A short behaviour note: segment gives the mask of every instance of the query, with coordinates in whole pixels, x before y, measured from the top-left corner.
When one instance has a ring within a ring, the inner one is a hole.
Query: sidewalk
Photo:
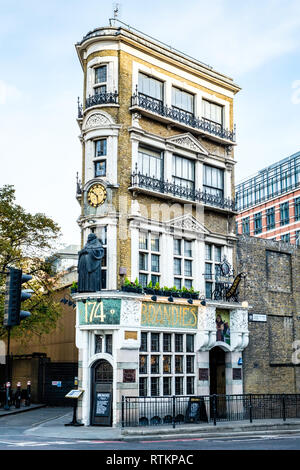
[[[70,423],[73,417],[73,411],[67,408],[66,413],[57,418],[47,420],[47,421],[25,431],[25,435],[47,438],[76,439],[85,440],[101,440],[105,441],[109,440],[124,441],[163,439],[168,439],[209,438],[219,438],[244,437],[256,435],[267,436],[282,434],[300,434],[300,419],[287,419],[285,422],[281,419],[263,420],[254,420],[252,424],[248,421],[222,422],[218,422],[216,426],[211,423],[177,425],[175,429],[171,426],[154,426],[123,428],[117,428],[94,426],[65,426],[65,424]],[[29,407],[22,406],[18,410],[13,406],[8,410],[0,409],[0,426],[2,416],[14,415],[20,413],[38,409],[47,406],[44,404],[33,404]]]
[[[20,407],[21,408],[15,408],[15,406],[11,406],[9,410],[5,410],[4,408],[0,408],[0,418],[4,416],[13,415],[17,414],[21,412],[26,412],[35,409],[41,408],[47,406],[44,404],[31,404],[30,406],[26,406],[22,404]]]
[[[191,437],[207,438],[230,437],[258,435],[291,434],[300,434],[300,419],[288,419],[285,423],[281,420],[257,420],[252,423],[239,421],[235,422],[218,423],[216,427],[212,424],[184,425],[179,425],[174,429],[170,426],[145,427],[127,428],[116,428],[93,426],[65,426],[63,425],[72,421],[72,412],[68,412],[62,417],[48,421],[34,428],[25,431],[25,435],[53,438],[92,440],[117,440],[130,441],[142,439],[145,440],[175,438],[181,438],[186,439]]]

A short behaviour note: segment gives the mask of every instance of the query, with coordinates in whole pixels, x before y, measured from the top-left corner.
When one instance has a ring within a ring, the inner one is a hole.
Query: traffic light
[[[30,316],[30,312],[20,310],[21,308],[21,302],[30,298],[33,291],[29,289],[25,290],[21,289],[23,283],[29,281],[33,277],[30,275],[22,274],[22,270],[10,267],[9,267],[6,281],[5,302],[4,316],[3,325],[9,327],[19,325],[22,320]]]

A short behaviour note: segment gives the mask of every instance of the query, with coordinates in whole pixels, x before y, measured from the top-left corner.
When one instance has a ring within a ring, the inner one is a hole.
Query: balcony
[[[157,116],[160,121],[168,123],[176,123],[176,126],[186,129],[188,129],[195,133],[195,132],[219,142],[226,143],[229,145],[235,144],[236,138],[235,127],[233,131],[225,129],[219,124],[213,122],[202,118],[197,118],[192,114],[174,107],[165,106],[162,101],[136,91],[136,92],[131,99],[131,110],[137,110],[149,117]]]
[[[114,93],[110,92],[103,93],[99,93],[91,96],[90,94],[86,100],[86,104],[85,109],[89,108],[93,106],[101,105],[118,104],[118,93],[116,90]]]
[[[229,198],[225,198],[216,195],[210,194],[205,191],[197,190],[159,179],[142,174],[136,171],[131,176],[131,185],[130,190],[140,190],[154,196],[157,192],[161,197],[174,199],[180,199],[187,202],[191,201],[204,204],[210,206],[223,210],[234,212],[236,211],[235,206],[235,202]]]

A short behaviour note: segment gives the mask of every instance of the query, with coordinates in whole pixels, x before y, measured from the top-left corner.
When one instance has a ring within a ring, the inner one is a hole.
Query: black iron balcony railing
[[[207,120],[203,118],[196,118],[193,114],[177,108],[164,105],[162,101],[144,94],[137,91],[131,98],[131,105],[132,107],[136,106],[168,119],[176,121],[180,123],[194,128],[222,139],[225,139],[235,143],[236,134],[235,129],[232,131],[225,129],[219,124]]]
[[[99,93],[91,96],[91,94],[86,100],[86,108],[88,108],[96,105],[107,104],[118,104],[118,93],[116,90],[114,93],[110,92],[103,93]]]
[[[205,204],[232,211],[235,211],[235,204],[233,200],[219,196],[207,193],[206,191],[197,190],[171,182],[141,174],[140,172],[135,171],[131,176],[131,188],[141,188],[174,197],[197,202],[201,202]]]
[[[78,119],[82,119],[83,115],[83,107],[80,101],[80,100],[79,96],[77,100],[78,112]]]

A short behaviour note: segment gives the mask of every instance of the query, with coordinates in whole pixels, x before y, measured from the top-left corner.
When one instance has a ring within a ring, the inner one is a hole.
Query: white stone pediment
[[[207,235],[211,233],[205,228],[205,226],[196,219],[192,215],[188,214],[182,216],[172,219],[166,223],[167,227],[182,230],[186,230],[191,231],[202,234],[206,234]]]
[[[102,112],[97,112],[90,115],[88,115],[85,119],[82,126],[84,130],[88,130],[94,128],[105,126],[109,126],[115,124],[114,120],[113,119],[108,113]]]
[[[193,135],[189,133],[184,133],[186,134],[181,134],[173,136],[167,139],[166,140],[167,143],[184,148],[184,149],[188,150],[204,155],[208,156],[210,154],[209,153],[206,149]]]

